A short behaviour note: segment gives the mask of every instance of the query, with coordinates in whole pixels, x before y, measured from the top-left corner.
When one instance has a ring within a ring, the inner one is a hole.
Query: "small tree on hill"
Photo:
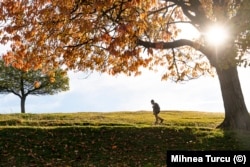
[[[69,79],[66,73],[66,72],[61,69],[58,69],[52,70],[48,73],[43,73],[42,70],[34,70],[24,71],[16,68],[10,65],[5,65],[4,61],[0,59],[0,93],[5,94],[13,93],[14,95],[18,96],[21,100],[21,113],[25,113],[25,102],[28,95],[52,95],[62,91],[66,91],[69,90]]]

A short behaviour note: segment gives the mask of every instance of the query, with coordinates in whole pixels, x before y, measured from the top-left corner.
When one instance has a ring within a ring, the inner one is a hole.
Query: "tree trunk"
[[[237,69],[236,65],[235,67],[232,67],[225,69],[216,68],[220,83],[223,100],[224,101],[225,115],[224,121],[217,128],[226,129],[250,130],[250,116],[248,112],[247,108],[245,104],[243,95],[238,75]]]
[[[25,106],[26,96],[22,96],[24,97],[21,97],[21,113],[25,113]]]

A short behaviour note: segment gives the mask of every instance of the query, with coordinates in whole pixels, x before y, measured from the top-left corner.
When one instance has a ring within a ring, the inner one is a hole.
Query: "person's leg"
[[[164,119],[158,116],[158,121],[159,119],[161,124],[164,120]]]
[[[158,118],[157,114],[154,114],[155,118],[155,124],[158,124]]]

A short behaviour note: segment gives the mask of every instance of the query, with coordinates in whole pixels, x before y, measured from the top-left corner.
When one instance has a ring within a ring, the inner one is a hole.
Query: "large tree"
[[[225,118],[219,127],[224,128],[250,130],[250,117],[245,104],[238,76],[237,66],[248,65],[247,53],[250,44],[249,40],[250,2],[246,0],[147,0],[50,0],[18,0],[14,1],[4,0],[0,5],[0,20],[2,20],[1,39],[2,44],[10,42],[12,51],[28,54],[30,59],[38,67],[48,61],[53,65],[64,64],[70,69],[77,69],[82,71],[93,70],[109,73],[113,75],[120,73],[140,75],[140,67],[152,69],[162,66],[167,70],[162,79],[172,79],[179,82],[196,78],[202,75],[218,74],[225,110]],[[222,44],[209,43],[207,32],[209,27],[216,24],[221,26],[230,34]],[[181,34],[181,30],[189,26],[195,28],[200,34],[199,38],[185,39]],[[4,58],[9,61],[13,58],[13,54],[7,53]]]
[[[50,70],[50,72],[49,73],[45,73],[41,70],[34,70],[24,71],[16,68],[10,65],[5,65],[4,61],[0,59],[0,93],[3,94],[7,94],[11,93],[19,97],[21,101],[21,113],[25,113],[25,102],[28,95],[52,95],[62,91],[65,91],[69,89],[69,79],[67,76],[66,72],[60,69],[54,70]]]

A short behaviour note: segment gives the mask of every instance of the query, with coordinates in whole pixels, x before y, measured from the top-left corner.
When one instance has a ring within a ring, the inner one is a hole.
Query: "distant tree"
[[[66,91],[69,90],[69,78],[67,77],[67,73],[61,69],[51,70],[50,72],[46,73],[45,73],[41,70],[34,70],[24,71],[20,69],[18,69],[10,65],[5,65],[4,61],[0,59],[0,93],[5,94],[13,93],[14,95],[18,96],[21,100],[21,113],[25,113],[25,102],[28,95],[52,95],[62,91]]]

